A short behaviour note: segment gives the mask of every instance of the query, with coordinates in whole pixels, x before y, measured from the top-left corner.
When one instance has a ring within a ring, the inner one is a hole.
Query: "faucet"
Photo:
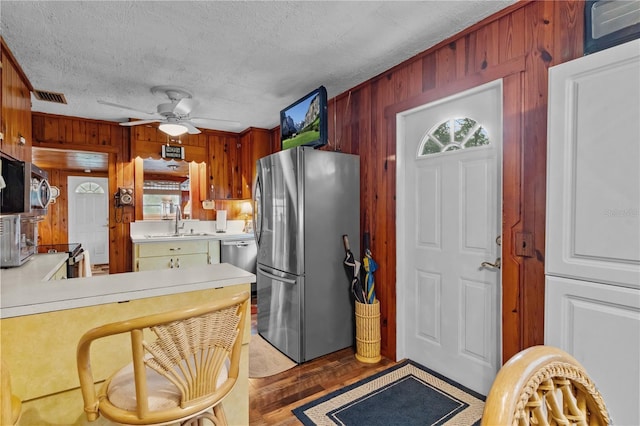
[[[180,224],[180,222],[182,219],[182,215],[181,208],[179,204],[176,204],[175,217],[175,235],[179,235],[179,230],[183,229],[185,224],[184,223]]]

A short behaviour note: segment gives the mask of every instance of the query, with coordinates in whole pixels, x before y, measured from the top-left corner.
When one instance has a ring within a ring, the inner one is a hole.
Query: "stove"
[[[68,244],[59,244],[41,245],[37,246],[37,253],[43,254],[52,253],[67,253],[69,258],[67,261],[67,278],[76,278],[82,276],[80,270],[81,262],[84,257],[84,251],[80,243],[70,243]]]

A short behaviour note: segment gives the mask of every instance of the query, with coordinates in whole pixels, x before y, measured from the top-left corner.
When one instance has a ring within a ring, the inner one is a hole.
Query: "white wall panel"
[[[602,394],[615,425],[640,425],[640,339],[640,290],[610,285],[557,277],[547,276],[546,283],[545,325],[545,344],[558,347],[572,354],[585,368],[594,381]]]

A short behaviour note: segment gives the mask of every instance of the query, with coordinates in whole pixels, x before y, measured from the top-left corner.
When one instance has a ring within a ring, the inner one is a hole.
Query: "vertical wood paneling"
[[[520,56],[524,55],[524,32],[518,30],[524,27],[524,9],[518,9],[513,13],[501,18],[499,21],[499,57],[498,61],[501,63]]]
[[[471,66],[468,68],[473,72],[479,72],[489,67],[499,64],[499,48],[501,35],[499,33],[499,21],[494,21],[480,28],[476,31],[474,57],[471,57],[472,61]]]
[[[373,254],[380,267],[376,275],[376,286],[382,314],[382,354],[395,358],[396,215],[396,166],[395,117],[385,117],[385,109],[426,92],[452,94],[467,86],[469,81],[484,81],[481,71],[500,66],[524,58],[524,72],[505,74],[504,147],[503,268],[503,355],[505,359],[522,348],[542,342],[544,287],[544,246],[546,151],[547,67],[582,55],[582,16],[584,1],[570,0],[561,2],[519,2],[509,10],[479,23],[433,48],[331,100],[329,106],[329,145],[324,148],[359,154],[361,159],[361,231],[371,233]],[[216,133],[184,139],[184,145],[206,145],[208,162],[218,198],[234,197],[238,190],[238,174],[246,166],[247,156],[236,147],[240,136]],[[116,176],[115,182],[110,181],[110,191],[133,181],[126,134],[114,145],[116,127],[111,127],[111,145],[120,147],[115,163],[110,163],[110,176]],[[55,142],[60,134],[56,121],[34,115],[34,134],[41,140]],[[535,257],[525,258],[515,255],[513,238],[517,232],[530,232],[534,235]],[[92,143],[92,124],[72,121],[72,144]],[[126,252],[124,235],[128,240],[128,225],[113,223],[111,238],[118,255]],[[160,143],[165,142],[154,127],[136,126],[131,134],[136,139]],[[279,150],[279,128],[269,132],[272,150]],[[122,271],[130,266],[130,247],[128,256],[117,261],[117,270]],[[96,130],[94,143],[102,139]]]
[[[236,153],[237,151],[238,136],[232,136],[224,134],[215,134],[209,136],[209,164],[211,168],[211,174],[212,182],[215,188],[216,198],[236,198],[235,191],[234,179],[236,171],[236,163],[233,163],[237,157]]]
[[[82,120],[73,120],[72,127],[72,136],[70,140],[73,143],[79,144],[83,144],[87,143],[86,132],[86,122]],[[39,140],[47,140],[44,136]]]
[[[92,176],[109,176],[109,252],[110,272],[115,273],[131,271],[131,245],[129,231],[129,223],[135,219],[136,210],[133,206],[122,209],[115,209],[112,197],[118,187],[134,187],[133,163],[129,161],[131,156],[128,130],[114,123],[37,113],[32,113],[34,146],[40,147],[105,152],[109,155],[108,174],[92,172]],[[45,222],[39,226],[42,244],[66,243],[68,238],[67,185],[66,180],[69,175],[78,175],[78,171],[60,170],[50,170],[50,179],[52,184],[60,188],[61,194],[56,204],[50,207],[50,212],[45,218]]]
[[[544,245],[546,174],[546,125],[547,103],[547,68],[549,64],[553,32],[553,2],[534,2],[528,6],[525,19],[526,49],[529,53],[527,57],[527,74],[524,81],[523,116],[523,151],[524,159],[522,195],[523,205],[523,230],[533,233],[537,258],[525,258],[523,264],[524,284],[520,287],[523,304],[521,312],[523,344],[526,347],[544,342],[544,324],[543,320],[544,304]]]
[[[511,63],[517,59],[524,64],[525,71],[506,77],[504,89],[505,102],[504,205],[503,253],[506,263],[503,273],[504,320],[504,359],[525,347],[542,342],[544,293],[543,289],[546,129],[546,73],[555,49],[562,49],[562,62],[581,55],[581,30],[572,20],[581,16],[583,2],[573,0],[565,2],[521,2],[509,12],[486,20],[421,55],[415,60],[408,61],[351,90],[353,112],[344,117],[337,115],[336,133],[340,134],[351,128],[350,136],[339,139],[340,147],[361,155],[361,213],[363,230],[372,232],[374,257],[379,260],[380,268],[376,274],[377,289],[381,304],[383,337],[382,354],[395,357],[395,153],[395,118],[384,119],[383,109],[400,103],[405,95],[413,92],[413,67],[416,61],[420,68],[415,82],[422,92],[441,92],[443,97],[461,90],[469,83],[459,84],[466,79],[478,80],[478,84],[488,81],[482,77],[482,71],[502,65],[505,71],[512,69]],[[534,232],[537,257],[525,259],[514,254],[513,239],[516,232]],[[363,127],[353,127],[360,120],[359,116],[369,116],[372,123],[368,131]],[[344,103],[349,91],[338,97],[337,107]],[[561,32],[552,18],[561,20]],[[487,78],[500,78],[494,73],[488,73]],[[368,104],[362,101],[366,95],[370,100]]]
[[[435,52],[436,62],[437,66],[435,71],[436,75],[436,87],[445,85],[456,80],[457,78],[458,69],[457,52],[459,48],[464,47],[464,43],[452,43],[448,46],[442,48]]]
[[[0,60],[2,64],[1,73],[1,90],[0,94],[1,98],[0,129],[4,134],[4,138],[0,143],[0,149],[7,154],[23,161],[31,161],[32,127],[32,121],[30,111],[31,105],[30,95],[31,85],[2,38],[0,36]],[[23,145],[19,144],[20,137],[24,137],[27,142]]]
[[[554,4],[555,8],[553,14],[557,22],[554,28],[554,40],[560,40],[563,42],[554,44],[554,48],[553,59],[551,65],[559,64],[575,58],[577,52],[581,53],[583,50],[584,18],[583,20],[584,4],[579,2],[568,2],[565,4]]]
[[[424,57],[422,60],[422,90],[427,91],[435,88],[436,84],[436,54],[432,52]]]
[[[522,348],[522,324],[521,320],[522,304],[520,286],[521,269],[523,261],[521,257],[516,256],[515,235],[522,231],[521,199],[522,189],[522,151],[521,146],[522,136],[521,113],[523,82],[522,84],[523,73],[517,73],[505,78],[503,82],[503,112],[504,122],[503,145],[503,187],[502,191],[503,203],[502,238],[502,320],[502,359],[507,360]]]

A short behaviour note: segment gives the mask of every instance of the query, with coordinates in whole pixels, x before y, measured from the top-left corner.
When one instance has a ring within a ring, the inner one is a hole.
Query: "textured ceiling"
[[[236,121],[239,126],[216,121],[199,127],[235,131],[249,127],[272,128],[278,125],[279,111],[313,89],[324,84],[331,98],[373,77],[516,1],[440,1],[388,2],[270,1],[251,2],[239,1],[15,1],[1,0],[0,5],[1,34],[35,89],[63,93],[69,104],[61,105],[33,99],[32,111],[114,121],[127,121],[129,117],[150,118],[127,110],[99,104],[98,99],[150,112],[167,99],[149,92],[152,86],[175,85],[189,90],[197,104],[191,116]]]

